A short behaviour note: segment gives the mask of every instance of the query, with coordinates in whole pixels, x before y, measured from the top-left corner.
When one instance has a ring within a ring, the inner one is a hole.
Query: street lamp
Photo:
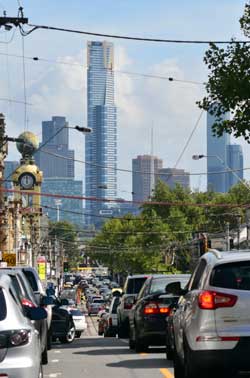
[[[246,182],[239,177],[236,172],[235,172],[228,166],[226,164],[220,156],[216,155],[207,155],[201,154],[199,155],[192,155],[192,159],[195,160],[199,160],[203,158],[215,158],[219,160],[226,168],[228,171],[229,172],[233,174],[250,192],[250,188],[246,183]]]

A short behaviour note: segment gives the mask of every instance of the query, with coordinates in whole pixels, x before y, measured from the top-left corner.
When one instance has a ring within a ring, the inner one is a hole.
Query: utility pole
[[[230,227],[229,229],[230,225],[229,222],[226,222],[226,250],[229,251],[230,249]]]
[[[4,177],[4,161],[7,155],[7,142],[5,132],[5,120],[4,116],[1,112],[0,115],[0,235],[1,233],[0,240],[0,251],[3,252],[5,251],[5,245],[7,238],[7,233],[5,207],[5,198],[3,189]]]

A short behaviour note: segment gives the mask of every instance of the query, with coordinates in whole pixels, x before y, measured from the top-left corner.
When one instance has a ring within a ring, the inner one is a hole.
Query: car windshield
[[[146,275],[145,277],[135,278],[134,277],[128,280],[128,282],[126,294],[138,294],[146,279],[147,279]]]
[[[150,294],[157,293],[165,293],[166,291],[165,289],[167,284],[171,283],[176,281],[181,282],[181,287],[184,288],[188,282],[189,278],[185,279],[176,278],[176,279],[171,278],[166,276],[166,277],[157,278],[152,280],[150,290]]]
[[[240,262],[236,262],[218,265],[213,270],[210,279],[210,285],[212,286],[232,289],[239,290],[250,290],[250,261],[242,261]]]

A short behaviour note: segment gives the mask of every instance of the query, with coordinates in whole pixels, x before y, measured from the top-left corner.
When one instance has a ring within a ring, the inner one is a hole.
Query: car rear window
[[[217,287],[233,289],[238,290],[250,290],[250,261],[242,261],[240,262],[236,262],[218,265],[213,270],[210,279],[210,285]]]
[[[70,312],[72,315],[73,316],[83,316],[83,314],[80,310],[76,309],[74,310],[70,310]]]
[[[102,299],[94,299],[92,303],[103,303],[106,302]]]
[[[29,282],[30,286],[31,286],[33,291],[39,291],[38,288],[36,280],[32,272],[25,270],[23,271]]]
[[[187,284],[189,279],[187,278],[186,280],[177,278],[176,279],[170,278],[166,276],[161,278],[152,279],[151,286],[149,292],[150,294],[157,293],[165,293],[166,291],[165,289],[167,284],[171,283],[176,281],[181,282],[181,287],[184,288],[186,284]]]
[[[5,299],[2,288],[0,288],[0,321],[4,320],[6,318],[7,312],[6,304]]]
[[[147,279],[146,275],[145,277],[135,278],[130,278],[128,281],[127,287],[126,294],[138,294],[146,279]]]

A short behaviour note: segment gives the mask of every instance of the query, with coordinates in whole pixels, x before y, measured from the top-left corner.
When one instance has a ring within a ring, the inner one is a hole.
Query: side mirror
[[[47,312],[44,308],[38,307],[34,307],[36,308],[31,308],[27,309],[27,315],[29,319],[34,320],[39,320],[46,319],[47,317]]]
[[[166,285],[165,291],[167,294],[171,294],[176,296],[180,296],[186,293],[186,290],[183,290],[181,287],[181,282],[177,281],[178,282],[173,282]]]

